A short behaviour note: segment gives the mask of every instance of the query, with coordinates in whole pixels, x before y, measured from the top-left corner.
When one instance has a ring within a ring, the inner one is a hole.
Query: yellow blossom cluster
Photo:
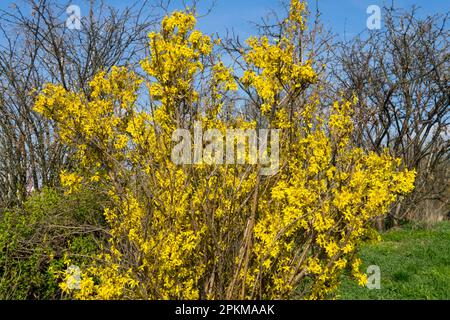
[[[162,107],[155,116],[156,121],[167,122],[168,117],[173,118],[180,122],[181,113],[178,109],[181,104],[193,104],[197,102],[199,98],[199,94],[194,87],[194,79],[198,72],[204,69],[203,62],[201,58],[211,53],[212,47],[212,43],[211,38],[194,29],[196,22],[196,17],[192,14],[181,12],[174,12],[173,14],[164,18],[160,32],[153,32],[149,34],[149,46],[151,55],[148,59],[144,59],[141,63],[143,70],[156,81],[152,81],[148,85],[151,97],[155,100],[161,102]],[[167,128],[170,130],[174,128]]]
[[[281,94],[289,87],[292,92],[297,92],[303,89],[308,85],[317,82],[317,75],[313,69],[310,60],[303,61],[301,54],[296,46],[300,41],[301,31],[305,29],[305,18],[306,4],[302,1],[296,0],[291,2],[289,17],[286,21],[286,26],[283,34],[277,39],[271,42],[267,36],[257,37],[252,37],[247,40],[249,48],[244,57],[246,64],[246,69],[242,78],[243,85],[254,87],[263,102],[261,106],[261,111],[267,115],[278,108],[283,99]]]

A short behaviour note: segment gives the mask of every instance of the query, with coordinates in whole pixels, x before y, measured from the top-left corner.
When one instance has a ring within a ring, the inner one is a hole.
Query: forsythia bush
[[[188,12],[176,12],[164,18],[160,31],[149,34],[150,56],[140,63],[147,76],[140,76],[120,66],[97,74],[90,84],[90,93],[68,92],[59,85],[46,85],[36,102],[35,110],[56,122],[62,140],[77,149],[78,169],[72,172],[61,172],[61,178],[69,193],[93,185],[103,190],[109,200],[104,215],[109,227],[108,245],[83,270],[80,289],[72,292],[74,297],[82,299],[107,299],[126,298],[149,299],[232,299],[326,298],[336,289],[340,274],[348,268],[362,285],[366,281],[355,253],[362,241],[377,234],[371,228],[372,219],[385,214],[397,196],[413,190],[414,172],[399,170],[400,162],[386,154],[367,153],[351,144],[352,126],[351,114],[353,102],[342,98],[335,102],[327,117],[322,116],[317,94],[310,95],[306,103],[299,104],[297,99],[308,87],[316,85],[318,77],[312,67],[312,61],[304,60],[297,44],[306,30],[305,3],[292,0],[288,18],[284,21],[280,40],[261,37],[250,38],[242,55],[243,74],[240,79],[221,60],[215,48],[221,43],[195,30],[196,17]],[[280,128],[280,164],[278,172],[271,176],[260,175],[261,165],[222,164],[212,165],[205,160],[194,165],[176,165],[171,158],[173,146],[172,134],[176,128],[192,129],[197,120],[204,130],[214,128],[225,134],[227,128]],[[252,121],[229,110],[231,96],[241,94],[238,85],[254,96],[262,121]],[[148,89],[148,103],[142,90]]]

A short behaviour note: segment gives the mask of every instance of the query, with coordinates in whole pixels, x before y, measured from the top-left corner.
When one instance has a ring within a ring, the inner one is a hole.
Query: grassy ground
[[[429,228],[413,226],[406,226],[398,230],[392,230],[382,235],[382,241],[376,244],[367,245],[362,251],[360,256],[364,264],[364,270],[370,265],[378,265],[381,270],[381,289],[370,290],[365,287],[359,287],[347,277],[344,278],[338,294],[338,299],[450,299],[450,222],[446,221]]]

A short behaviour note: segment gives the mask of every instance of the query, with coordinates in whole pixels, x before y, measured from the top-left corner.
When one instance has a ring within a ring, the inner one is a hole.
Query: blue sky
[[[282,5],[280,0],[216,0],[216,5],[211,13],[202,19],[199,19],[199,27],[206,32],[215,32],[224,33],[227,29],[232,29],[237,33],[245,37],[252,35],[254,30],[251,21],[258,21],[272,10],[282,14]],[[368,5],[378,5],[381,7],[386,4],[390,5],[393,0],[318,0],[318,6],[322,14],[321,21],[336,34],[341,37],[350,37],[357,34],[366,29],[366,21],[369,15],[366,12]],[[418,14],[426,16],[426,15],[446,12],[450,10],[450,1],[446,0],[394,0],[394,6],[402,8],[410,8],[414,5],[420,7]],[[311,11],[315,11],[316,5],[316,0],[308,1]],[[203,7],[206,8],[211,5],[212,0],[203,0]]]
[[[424,15],[447,12],[450,8],[450,1],[447,0],[318,0],[319,8],[322,13],[322,22],[338,36],[348,38],[362,31],[366,28],[366,20],[368,16],[366,10],[369,5],[379,5],[390,4],[394,1],[396,7],[409,8],[414,5],[420,7],[419,14]],[[204,0],[200,0],[199,14],[204,14],[214,1],[217,3],[208,16],[199,19],[199,29],[207,33],[213,33],[218,32],[223,35],[227,29],[232,29],[239,35],[244,38],[255,32],[250,21],[258,21],[272,9],[280,13],[282,7],[280,0]],[[120,8],[127,4],[131,3],[134,1],[118,0],[105,0],[106,4]],[[82,12],[89,0],[74,0],[70,3],[78,5],[82,8]],[[0,0],[0,9],[6,9],[10,3],[21,1],[5,0]],[[182,0],[172,0],[172,8],[180,8]],[[316,0],[310,0],[311,9],[315,8]],[[67,0],[61,0],[61,3],[67,3]]]

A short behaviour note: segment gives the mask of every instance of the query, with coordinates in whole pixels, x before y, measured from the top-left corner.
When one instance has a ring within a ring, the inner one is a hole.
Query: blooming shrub
[[[80,290],[73,292],[74,297],[82,299],[136,298],[141,299],[234,299],[326,298],[336,289],[340,274],[348,267],[361,285],[366,283],[365,276],[359,270],[360,263],[355,254],[360,244],[376,232],[370,227],[373,219],[386,213],[390,204],[413,188],[414,172],[399,169],[401,164],[386,153],[381,154],[367,153],[351,144],[352,127],[351,115],[353,102],[342,98],[335,102],[328,117],[323,117],[316,95],[310,95],[307,102],[299,107],[296,98],[310,86],[315,86],[318,78],[309,60],[304,61],[296,45],[305,29],[305,3],[292,0],[289,17],[285,20],[282,37],[276,41],[267,37],[250,38],[241,58],[245,69],[242,78],[237,79],[232,69],[225,66],[215,48],[219,42],[195,29],[196,17],[190,12],[176,12],[164,18],[160,31],[149,34],[150,56],[140,63],[147,76],[142,77],[122,66],[97,74],[90,84],[90,93],[69,92],[59,85],[46,85],[36,102],[35,110],[56,122],[61,140],[76,148],[77,170],[60,174],[68,193],[89,185],[102,189],[109,199],[104,215],[109,227],[109,242],[83,271]],[[261,165],[209,165],[205,163],[193,165],[175,165],[171,159],[173,131],[178,128],[192,129],[194,121],[200,121],[205,129],[215,128],[225,134],[226,128],[256,128],[267,122],[268,128],[281,128],[280,169],[276,175],[260,176]],[[256,103],[264,122],[253,121],[241,116],[230,116],[228,108],[231,96],[238,94],[238,84],[256,96]],[[143,83],[148,90],[148,104],[139,99]]]

